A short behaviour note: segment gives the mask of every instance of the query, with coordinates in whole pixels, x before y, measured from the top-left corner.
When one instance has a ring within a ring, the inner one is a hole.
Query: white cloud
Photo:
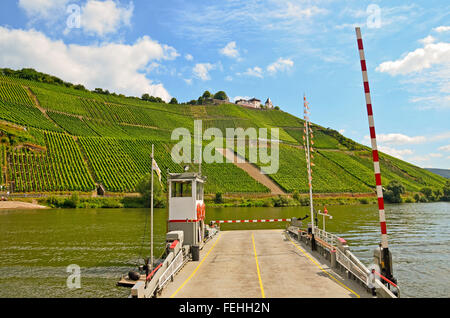
[[[341,129],[338,131],[340,134],[344,134],[345,130],[346,129]]]
[[[425,45],[435,42],[436,40],[433,36],[429,35],[428,36],[424,38],[419,40],[419,42]]]
[[[279,58],[277,61],[267,66],[267,70],[270,74],[274,74],[278,72],[279,71],[286,71],[292,68],[294,64],[294,63],[291,59],[287,59]]]
[[[35,20],[43,19],[45,20],[54,19],[64,11],[65,11],[65,7],[69,0],[19,0],[18,5],[20,8],[24,10],[27,15],[32,21]]]
[[[412,155],[413,153],[413,151],[409,149],[397,149],[392,147],[386,146],[378,146],[378,150],[382,152],[386,153],[400,159],[404,159],[403,156],[406,155]]]
[[[450,31],[450,26],[440,26],[433,29],[433,30],[439,33],[443,32]]]
[[[430,153],[429,156],[433,158],[438,158],[443,157],[443,155],[439,153]]]
[[[192,85],[192,79],[185,79],[183,80],[187,83],[185,84]]]
[[[225,80],[228,81],[232,81],[233,80],[232,76],[229,75],[225,77]]]
[[[423,143],[427,140],[426,137],[422,136],[416,136],[412,137],[402,134],[396,133],[392,133],[390,134],[379,134],[377,135],[377,139],[380,143],[384,143],[394,145],[414,144],[418,144]]]
[[[438,150],[443,151],[450,152],[450,145],[445,145],[447,146],[442,146],[438,148]]]
[[[450,43],[441,42],[437,43],[431,43],[425,44],[424,48],[420,48],[408,53],[404,57],[394,61],[387,61],[380,64],[376,69],[376,71],[389,73],[391,75],[396,75],[400,74],[403,75],[424,70],[430,68],[436,64],[450,63]]]
[[[88,46],[73,44],[67,45],[61,40],[52,40],[42,33],[34,30],[19,30],[0,27],[0,66],[15,68],[31,67],[43,72],[51,74],[74,83],[81,83],[91,89],[98,87],[129,95],[140,96],[144,93],[160,97],[167,101],[171,97],[162,84],[154,84],[143,72],[155,61],[170,60],[179,55],[174,48],[161,44],[147,36],[140,38],[132,45],[113,43],[106,43]]]
[[[375,69],[379,72],[384,72],[393,76],[402,75],[401,83],[404,84],[405,90],[410,91],[410,102],[418,104],[417,109],[422,110],[434,109],[439,110],[450,108],[450,42],[436,42],[435,38],[430,35],[418,41],[423,43],[423,47],[407,53],[397,60],[383,62]]]
[[[410,158],[409,161],[414,162],[422,162],[429,161],[430,159],[430,157],[426,155],[418,155],[420,156],[415,156]]]
[[[220,54],[227,56],[231,58],[239,58],[239,52],[237,48],[236,47],[236,43],[237,42],[233,41],[231,42],[230,42],[223,48],[219,50]]]
[[[185,57],[186,60],[191,61],[193,60],[193,56],[190,54],[186,54]]]
[[[210,63],[197,63],[193,68],[193,72],[194,76],[204,81],[209,80],[211,79],[209,73],[209,71],[215,69],[215,65],[214,65]]]
[[[81,8],[81,28],[86,32],[92,34],[96,34],[100,36],[103,36],[107,34],[114,33],[122,26],[130,26],[130,20],[133,14],[134,6],[132,2],[126,7],[121,7],[115,2],[111,0],[102,1],[90,0]]]
[[[263,78],[262,72],[263,72],[261,68],[257,66],[256,66],[252,68],[248,68],[243,74],[244,75],[256,77],[261,78]],[[240,75],[240,73],[237,74]]]

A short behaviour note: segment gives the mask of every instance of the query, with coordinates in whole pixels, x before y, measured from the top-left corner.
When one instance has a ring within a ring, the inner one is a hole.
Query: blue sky
[[[450,5],[444,1],[341,1],[325,0],[223,1],[53,0],[5,0],[0,11],[0,67],[22,68],[29,67],[58,76],[68,81],[85,84],[89,88],[101,87],[120,93],[139,96],[146,92],[167,99],[174,96],[180,101],[196,99],[206,90],[215,91],[224,90],[232,100],[237,97],[256,97],[264,101],[268,97],[284,110],[298,116],[302,115],[301,100],[304,92],[311,105],[311,121],[326,127],[330,127],[359,142],[369,145],[367,117],[354,26],[361,26],[365,49],[378,143],[381,150],[423,167],[450,168]]]

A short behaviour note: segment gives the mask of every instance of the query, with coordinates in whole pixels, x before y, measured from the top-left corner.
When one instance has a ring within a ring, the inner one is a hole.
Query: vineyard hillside
[[[308,191],[305,155],[302,145],[304,121],[290,114],[277,109],[252,109],[232,104],[210,105],[171,104],[151,102],[121,95],[92,92],[75,86],[7,76],[0,71],[0,185],[2,191],[29,193],[69,192],[74,191],[91,192],[101,185],[109,192],[135,192],[136,183],[151,170],[151,144],[155,145],[155,157],[161,169],[164,183],[167,171],[182,172],[185,165],[172,162],[171,151],[178,140],[171,140],[172,131],[177,128],[185,128],[193,134],[195,120],[201,120],[203,131],[216,127],[224,136],[215,140],[215,148],[225,148],[227,128],[267,128],[270,136],[270,128],[279,128],[279,168],[277,172],[267,175],[286,193]],[[324,193],[374,193],[373,168],[370,149],[349,139],[332,129],[312,124],[314,135],[314,154],[313,183],[314,191]],[[267,193],[271,191],[232,163],[204,163],[201,170],[208,178],[206,193]],[[380,161],[384,185],[393,180],[399,180],[408,191],[420,191],[423,187],[440,188],[445,184],[446,179],[431,172],[385,154],[381,154]],[[254,165],[264,170],[267,164],[258,157]],[[241,155],[249,160],[250,145],[246,144],[246,153]],[[211,150],[210,142],[204,140],[203,147]],[[266,150],[271,153],[272,146],[268,144]],[[196,165],[190,163],[191,169],[197,169]]]

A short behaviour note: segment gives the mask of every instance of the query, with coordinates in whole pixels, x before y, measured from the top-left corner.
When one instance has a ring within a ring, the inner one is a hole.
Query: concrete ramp
[[[250,176],[258,182],[269,188],[272,194],[278,195],[279,194],[285,194],[285,192],[271,179],[266,175],[261,173],[260,169],[256,167],[252,164],[246,161],[243,163],[238,163],[238,156],[231,150],[227,148],[217,148],[216,150],[220,152],[226,158],[234,163],[238,167],[246,172]]]
[[[365,293],[349,280],[339,276],[300,246],[298,242],[291,241],[283,230],[247,230],[243,231],[229,231],[221,232],[212,240],[206,244],[201,253],[200,261],[187,263],[183,269],[163,291],[161,297],[213,298],[298,298],[337,297],[341,298],[356,297]]]

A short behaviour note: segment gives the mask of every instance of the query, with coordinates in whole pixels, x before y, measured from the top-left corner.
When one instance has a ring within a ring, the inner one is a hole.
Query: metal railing
[[[184,252],[180,251],[173,261],[172,261],[168,267],[159,278],[158,281],[158,288],[160,289],[166,284],[169,279],[171,279],[178,270],[183,264],[183,253]]]
[[[336,247],[336,243],[339,237],[326,231],[322,230],[317,227],[315,227],[315,236],[333,247]]]
[[[337,249],[336,252],[336,261],[340,264],[357,278],[365,285],[368,285],[368,278],[370,273],[369,271],[364,265],[355,263],[354,261],[343,252],[339,249]]]

